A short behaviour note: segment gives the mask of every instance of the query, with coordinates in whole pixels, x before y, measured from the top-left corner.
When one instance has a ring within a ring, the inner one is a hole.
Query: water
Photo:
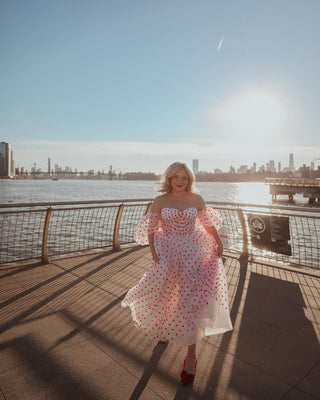
[[[17,203],[50,202],[67,201],[100,200],[153,198],[159,194],[156,190],[154,182],[148,181],[123,181],[89,180],[61,180],[57,181],[49,180],[0,180],[0,204]],[[268,205],[272,204],[271,196],[269,193],[269,187],[262,182],[243,182],[239,183],[221,182],[200,182],[195,185],[206,201],[217,201],[239,203],[244,203]],[[296,205],[306,205],[307,201],[301,196],[296,196]]]

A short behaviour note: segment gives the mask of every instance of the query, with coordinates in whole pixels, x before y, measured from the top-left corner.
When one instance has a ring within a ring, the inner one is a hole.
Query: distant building
[[[1,142],[0,145],[0,177],[7,178],[13,178],[15,175],[15,167],[13,159],[13,151],[11,150],[11,146],[10,144],[5,142]]]
[[[289,156],[289,169],[292,173],[293,172],[295,171],[294,162],[294,158],[293,153],[290,153]]]
[[[248,168],[247,165],[242,165],[238,168],[237,173],[240,174],[246,174],[248,172]]]
[[[263,165],[261,166],[260,166],[258,171],[262,173],[266,172],[265,171],[265,166]]]
[[[266,169],[267,172],[276,172],[275,164],[274,160],[269,160],[271,161],[267,162]]]
[[[214,171],[215,174],[221,174],[224,172],[220,169],[216,168]]]
[[[194,159],[192,162],[192,165],[193,173],[196,174],[199,172],[199,161],[198,159]]]
[[[253,164],[249,171],[251,173],[256,173],[256,169],[257,169],[256,163],[253,163]]]
[[[291,171],[292,170],[288,167],[284,167],[286,168],[283,168],[282,173],[290,173]]]
[[[50,175],[51,171],[51,160],[49,156],[48,161],[48,175]]]
[[[236,171],[234,167],[231,165],[229,170],[229,174],[235,174]]]
[[[278,162],[278,173],[281,173],[281,162]]]

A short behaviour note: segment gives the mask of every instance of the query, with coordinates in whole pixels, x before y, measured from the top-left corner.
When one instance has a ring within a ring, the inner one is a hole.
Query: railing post
[[[115,222],[113,240],[113,250],[120,251],[121,249],[121,247],[119,241],[119,231],[121,216],[123,211],[124,205],[123,203],[119,205],[118,211]]]
[[[247,229],[244,216],[243,211],[242,209],[238,208],[238,216],[241,224],[243,235],[243,243],[242,252],[240,256],[241,259],[246,258],[248,258],[248,238]]]
[[[49,261],[47,249],[47,243],[48,235],[49,223],[52,209],[51,206],[47,209],[46,213],[44,227],[43,231],[42,248],[42,262],[44,263],[48,263]]]

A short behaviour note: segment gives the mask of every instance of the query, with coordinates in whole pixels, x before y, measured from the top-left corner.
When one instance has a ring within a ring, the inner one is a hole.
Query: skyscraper
[[[15,176],[14,166],[13,155],[13,151],[11,150],[11,146],[10,144],[5,142],[1,142],[0,145],[0,177],[7,178],[11,178]]]
[[[291,172],[294,172],[295,171],[294,164],[294,160],[293,153],[290,153],[289,156],[289,168]]]
[[[192,163],[192,165],[193,173],[196,174],[199,172],[199,161],[198,159],[194,159]]]
[[[278,173],[281,173],[281,162],[278,162]]]

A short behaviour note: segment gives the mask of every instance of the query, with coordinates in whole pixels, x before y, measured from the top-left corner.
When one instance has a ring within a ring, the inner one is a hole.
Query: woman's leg
[[[184,368],[187,374],[195,374],[195,369],[196,351],[196,343],[193,344],[189,346],[188,347],[186,359],[186,363]]]

